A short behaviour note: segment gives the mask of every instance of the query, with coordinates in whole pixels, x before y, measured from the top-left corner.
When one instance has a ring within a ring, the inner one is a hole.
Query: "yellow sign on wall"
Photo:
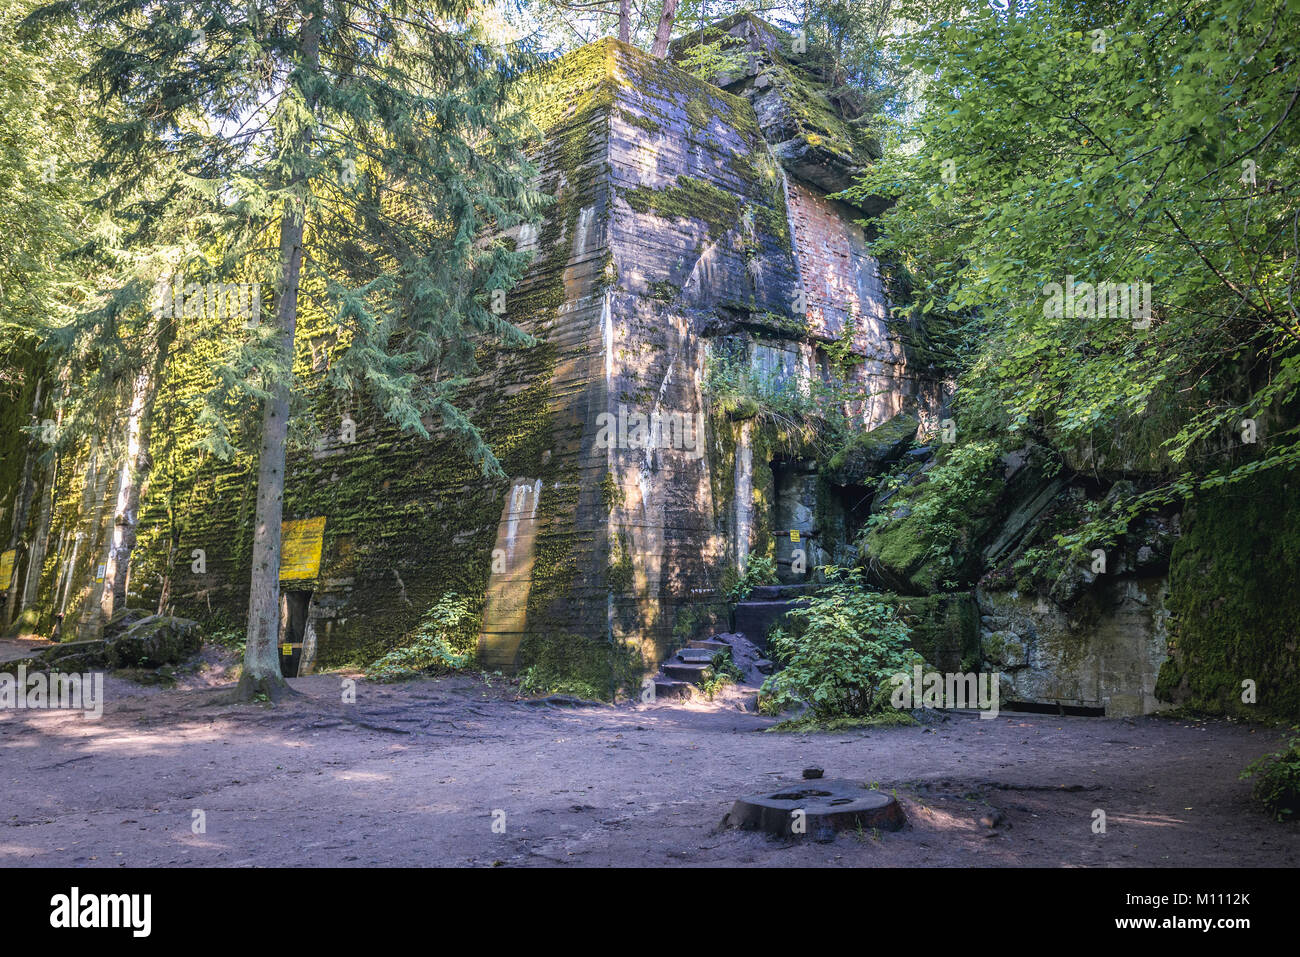
[[[0,588],[7,589],[10,583],[11,577],[13,572],[16,553],[16,549],[11,549],[0,553]]]
[[[315,579],[319,574],[326,517],[284,521],[282,526],[280,581]]]

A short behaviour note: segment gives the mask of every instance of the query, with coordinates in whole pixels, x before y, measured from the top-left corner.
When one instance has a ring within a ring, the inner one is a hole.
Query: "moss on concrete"
[[[710,239],[716,240],[738,223],[741,203],[736,196],[695,177],[683,174],[678,177],[675,185],[658,190],[645,187],[635,187],[623,190],[621,195],[635,211],[665,218],[692,219],[706,223]]]
[[[1289,720],[1300,718],[1300,595],[1295,572],[1300,566],[1300,473],[1274,470],[1242,482],[1203,493],[1185,515],[1183,535],[1174,547],[1170,569],[1170,657],[1161,668],[1156,689],[1157,697],[1206,713]],[[1243,703],[1243,681],[1255,682],[1257,704]]]
[[[981,661],[979,630],[979,610],[973,594],[963,592],[922,596],[890,596],[897,604],[900,616],[909,625],[911,645],[931,666],[943,671],[962,672],[977,670]]]

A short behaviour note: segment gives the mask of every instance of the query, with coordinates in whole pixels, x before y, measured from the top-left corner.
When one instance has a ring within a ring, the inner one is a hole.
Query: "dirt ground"
[[[228,675],[221,660],[211,657],[204,671],[167,690],[107,677],[105,716],[93,721],[71,712],[0,711],[0,864],[9,866],[646,865],[1019,866],[1295,866],[1300,863],[1300,824],[1276,824],[1252,804],[1240,768],[1278,743],[1278,731],[1218,721],[1076,718],[1007,713],[991,721],[957,714],[925,726],[797,735],[763,733],[774,721],[745,711],[744,688],[709,702],[577,707],[521,701],[511,684],[461,676],[382,686],[356,682],[356,704],[342,703],[343,674],[316,675],[291,681],[299,695],[278,707],[214,703]],[[734,798],[794,783],[808,766],[897,793],[911,823],[901,833],[843,833],[831,843],[799,842],[718,828]],[[1106,812],[1106,834],[1092,833],[1095,809]],[[994,810],[1006,818],[992,829],[979,821]],[[196,812],[206,829],[195,834]]]

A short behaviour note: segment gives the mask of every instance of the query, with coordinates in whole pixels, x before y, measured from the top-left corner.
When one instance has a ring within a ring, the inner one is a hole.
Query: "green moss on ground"
[[[843,717],[820,721],[810,713],[782,721],[766,729],[765,732],[802,734],[822,732],[833,732],[864,728],[904,727],[917,725],[919,722],[906,711],[887,710],[878,714],[865,717]]]

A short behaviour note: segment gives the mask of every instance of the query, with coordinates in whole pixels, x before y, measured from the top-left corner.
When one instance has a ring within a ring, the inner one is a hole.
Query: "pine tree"
[[[348,0],[251,0],[245,3],[163,0],[67,0],[39,10],[32,24],[57,20],[101,25],[105,40],[87,79],[117,111],[104,127],[105,154],[95,170],[115,183],[105,202],[130,196],[141,237],[185,213],[187,227],[211,237],[204,262],[188,261],[179,286],[187,303],[196,289],[208,323],[217,318],[229,343],[203,415],[206,448],[225,456],[236,451],[232,411],[260,404],[261,428],[256,430],[258,477],[245,661],[239,696],[282,693],[278,654],[280,536],[297,321],[303,308],[319,309],[331,318],[335,342],[327,382],[350,397],[367,396],[385,419],[424,439],[435,429],[459,436],[486,476],[500,477],[500,466],[473,424],[454,404],[455,388],[474,367],[474,344],[490,339],[508,346],[527,346],[531,339],[488,308],[490,290],[510,288],[528,263],[499,233],[532,217],[541,203],[521,152],[523,120],[509,109],[508,86],[530,62],[522,50],[498,48],[477,25],[478,0]],[[261,318],[227,304],[201,292],[212,280],[266,290]],[[331,272],[339,249],[350,242],[372,251],[365,267]],[[128,292],[144,306],[150,294],[137,282]],[[168,300],[171,276],[151,293]],[[150,179],[162,179],[161,188],[144,190]]]

